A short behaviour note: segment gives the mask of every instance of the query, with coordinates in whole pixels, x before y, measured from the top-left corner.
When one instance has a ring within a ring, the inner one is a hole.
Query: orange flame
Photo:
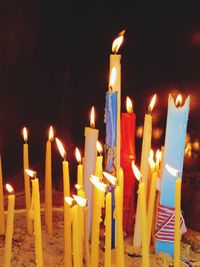
[[[76,195],[73,195],[73,197],[79,206],[80,204],[81,207],[85,207],[87,203],[87,199],[84,198]]]
[[[156,166],[154,159],[153,160],[154,154],[154,152],[151,148],[150,153],[148,160],[151,168],[153,171],[155,168],[155,164]]]
[[[68,196],[66,197],[65,198],[66,203],[70,206],[72,206],[72,205],[74,201],[75,200],[71,197]]]
[[[132,163],[132,167],[134,174],[136,178],[139,182],[141,181],[142,177],[141,173],[137,166],[135,164],[133,160]]]
[[[112,47],[112,51],[113,53],[117,53],[124,39],[124,35],[125,31],[124,29],[123,31],[119,33],[117,38],[113,41]]]
[[[49,133],[49,140],[52,141],[54,137],[53,128],[54,127],[50,126]]]
[[[131,99],[127,96],[126,101],[126,108],[128,113],[132,113],[133,111],[133,107]]]
[[[175,103],[177,107],[181,106],[182,102],[182,96],[179,94],[176,99]]]
[[[109,89],[113,90],[112,89],[115,83],[116,79],[116,73],[117,75],[116,70],[116,69],[117,68],[113,67],[110,74]]]
[[[79,184],[75,184],[75,188],[78,190],[80,190],[84,187],[83,186]]]
[[[76,159],[79,164],[81,164],[81,155],[79,149],[76,147],[75,151]]]
[[[174,176],[175,177],[177,177],[179,174],[179,170],[176,169],[172,167],[167,164],[166,163],[166,168],[170,174]]]
[[[36,171],[34,171],[29,169],[25,169],[25,171],[30,177],[35,178],[37,174]]]
[[[148,111],[150,112],[148,113],[151,113],[154,107],[156,101],[156,97],[157,97],[155,93],[154,96],[153,96],[149,105]]]
[[[97,140],[96,145],[97,150],[99,154],[102,154],[103,150],[101,143]]]
[[[94,105],[91,110],[90,119],[90,126],[93,128],[95,128],[95,116]]]
[[[29,141],[28,140],[28,136],[26,127],[24,127],[23,130],[23,137],[25,142]]]
[[[101,182],[100,183],[98,178],[99,177],[97,177],[93,175],[91,175],[90,181],[92,182],[94,186],[95,186],[100,190],[104,192],[106,192],[107,188],[107,185]]]
[[[106,172],[103,172],[103,174],[106,178],[112,185],[116,185],[117,183],[117,178],[110,174]]]
[[[14,189],[13,188],[10,184],[6,183],[6,186],[5,184],[6,190],[9,192],[7,193],[13,194],[14,193]]]
[[[161,161],[162,157],[162,151],[161,151],[158,149],[157,148],[156,155],[156,162],[160,163],[159,162]]]
[[[56,138],[56,142],[60,153],[63,159],[65,159],[66,155],[66,152],[61,142],[58,138]]]

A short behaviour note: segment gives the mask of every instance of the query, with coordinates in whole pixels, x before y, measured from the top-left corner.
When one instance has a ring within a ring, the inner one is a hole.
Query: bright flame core
[[[91,110],[90,119],[90,126],[93,128],[95,128],[95,118],[94,105]]]
[[[112,87],[114,86],[116,79],[116,69],[117,68],[113,67],[110,74],[109,87],[112,91]]]
[[[66,202],[69,206],[73,206],[72,205],[74,201],[72,197],[67,196],[66,198],[65,196],[65,200]]]
[[[29,141],[28,140],[28,136],[26,127],[24,127],[23,130],[23,137],[25,142]]]
[[[84,187],[83,186],[79,184],[75,184],[75,188],[78,190],[80,190]]]
[[[101,143],[97,140],[96,145],[96,146],[98,153],[102,154],[103,150]]]
[[[94,186],[95,186],[100,190],[104,192],[106,192],[107,188],[107,185],[103,183],[98,181],[99,180],[98,177],[91,175],[90,181],[92,182]]]
[[[182,102],[182,96],[179,94],[176,99],[175,103],[177,107],[180,106],[181,106]]]
[[[52,141],[54,137],[53,128],[54,127],[50,126],[49,133],[49,140]]]
[[[159,148],[156,152],[156,162],[160,163],[159,162],[161,161],[162,157],[162,151],[160,151]]]
[[[81,164],[81,155],[79,149],[76,147],[75,151],[76,159],[79,164]]]
[[[175,169],[167,164],[166,163],[166,168],[171,175],[175,177],[177,177],[179,174],[179,170]]]
[[[138,181],[140,182],[142,177],[141,174],[140,170],[138,168],[135,164],[133,160],[132,163],[132,168],[135,176]]]
[[[9,192],[7,193],[13,194],[14,193],[14,189],[13,188],[10,184],[6,183],[6,186],[5,184],[6,190]]]
[[[149,105],[148,111],[150,112],[148,113],[151,113],[154,107],[156,100],[157,95],[155,93],[154,96],[153,96]]]
[[[35,178],[36,176],[36,172],[32,170],[28,169],[25,169],[25,171],[30,177]]]
[[[124,29],[123,31],[119,33],[117,38],[113,41],[112,47],[112,51],[113,53],[117,53],[124,39],[124,35],[125,31]]]
[[[126,101],[126,108],[128,113],[132,113],[133,111],[133,107],[131,99],[127,96]]]
[[[103,172],[103,174],[106,178],[112,185],[116,185],[117,183],[117,178],[110,174],[106,172]]]
[[[60,153],[63,159],[65,159],[66,155],[66,152],[61,142],[58,138],[56,138],[56,142]]]
[[[84,198],[76,195],[73,195],[73,197],[79,206],[80,204],[81,207],[85,207],[87,203],[87,199]]]

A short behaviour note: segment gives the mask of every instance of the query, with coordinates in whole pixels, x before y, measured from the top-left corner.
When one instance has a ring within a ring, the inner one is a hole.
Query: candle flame
[[[75,188],[78,190],[80,190],[84,187],[83,186],[79,184],[75,184]]]
[[[87,199],[84,198],[76,195],[73,195],[73,197],[79,206],[80,204],[81,207],[85,207],[87,203]]]
[[[149,157],[153,159],[154,155],[154,153],[153,149],[150,149],[150,152]]]
[[[58,138],[56,138],[56,142],[60,153],[63,159],[65,159],[66,155],[66,152],[61,142]]]
[[[23,137],[25,142],[29,141],[28,140],[28,136],[26,127],[24,127],[23,130]]]
[[[106,178],[112,185],[116,185],[117,183],[117,178],[110,174],[106,172],[103,172],[103,174]]]
[[[133,107],[131,99],[127,96],[126,101],[126,108],[128,113],[132,113],[133,111]]]
[[[107,185],[101,182],[100,183],[98,178],[99,177],[97,177],[93,175],[91,175],[90,181],[92,182],[94,186],[95,186],[100,190],[104,192],[106,192],[107,188]]]
[[[118,35],[118,36],[113,42],[112,47],[112,51],[113,53],[117,53],[124,39],[124,36],[125,30],[121,31]]]
[[[75,200],[71,197],[68,196],[66,197],[65,198],[66,203],[70,206],[72,206],[72,205],[74,201]]]
[[[50,125],[49,134],[49,140],[52,141],[54,137],[53,127],[51,126]]]
[[[97,150],[100,155],[103,151],[103,149],[101,144],[97,139],[96,146]]]
[[[160,163],[159,162],[161,161],[162,155],[162,151],[160,151],[159,148],[156,152],[156,162]]]
[[[79,149],[76,147],[75,151],[76,159],[79,164],[81,164],[81,155]]]
[[[5,184],[6,190],[9,192],[7,193],[13,194],[14,193],[14,189],[13,188],[10,184],[6,183],[6,186]]]
[[[134,161],[132,161],[132,167],[134,174],[136,178],[139,182],[141,181],[142,177],[141,173],[137,166],[136,166]]]
[[[95,116],[94,105],[91,110],[90,119],[90,126],[93,128],[95,128]]]
[[[167,164],[166,163],[166,168],[168,171],[172,176],[177,177],[179,174],[179,170],[176,169],[172,167]]]
[[[154,160],[153,159],[152,157],[151,159],[150,155],[148,160],[151,168],[153,171],[155,169],[155,165],[156,165]]]
[[[157,95],[155,93],[154,96],[153,96],[149,105],[148,111],[150,112],[148,113],[151,113],[154,107],[156,100]]]
[[[176,99],[175,103],[177,107],[181,106],[182,102],[182,98],[181,94],[179,94]]]
[[[37,174],[35,173],[37,172],[29,169],[25,169],[25,171],[30,177],[35,178]]]
[[[109,88],[112,90],[113,85],[114,86],[116,79],[116,73],[117,75],[116,70],[116,69],[117,68],[113,67],[110,74]]]

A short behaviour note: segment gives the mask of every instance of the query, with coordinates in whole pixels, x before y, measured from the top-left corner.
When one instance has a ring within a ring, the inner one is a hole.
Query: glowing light
[[[30,177],[35,178],[37,174],[36,171],[34,171],[29,169],[25,169],[25,171]]]
[[[142,138],[143,134],[143,126],[138,126],[136,130],[136,135],[138,138]]]
[[[114,66],[111,71],[109,85],[109,89],[113,90],[112,89],[113,85],[114,86],[116,79],[116,69]]]
[[[157,97],[155,93],[154,96],[153,96],[149,105],[148,111],[150,112],[148,113],[151,113],[154,107],[156,101],[156,97]]]
[[[124,35],[125,31],[124,29],[123,31],[119,33],[117,38],[113,41],[112,47],[112,51],[113,53],[117,53],[124,39]]]
[[[156,166],[154,159],[153,160],[154,154],[154,152],[151,148],[150,153],[148,160],[151,168],[153,171],[155,168],[155,164]]]
[[[50,125],[49,134],[49,140],[52,141],[54,137],[53,127],[51,126]]]
[[[168,171],[172,176],[177,177],[179,174],[179,170],[176,169],[172,167],[167,164],[165,165],[167,166],[165,166]]]
[[[179,94],[176,99],[175,103],[177,107],[181,106],[182,102],[182,96]]]
[[[74,201],[75,200],[71,197],[68,196],[66,197],[65,198],[66,203],[70,206],[72,206],[72,205]]]
[[[139,182],[141,181],[142,177],[141,173],[137,166],[135,164],[133,160],[132,163],[132,167],[134,174],[136,178]]]
[[[116,185],[117,183],[117,178],[110,174],[106,172],[103,172],[103,174],[108,181],[113,185]]]
[[[107,188],[107,185],[101,182],[100,183],[98,177],[91,175],[90,181],[92,182],[94,186],[95,186],[100,190],[104,192],[106,192]]]
[[[81,155],[79,149],[76,147],[75,151],[76,159],[79,164],[81,164]]]
[[[81,207],[85,207],[87,203],[87,199],[84,198],[76,195],[73,195],[73,197],[79,206],[80,204]]]
[[[93,128],[95,128],[95,114],[94,107],[92,107],[90,117],[90,126]]]
[[[6,183],[5,188],[6,186],[6,190],[7,190],[9,194],[13,194],[14,193],[14,189],[13,188],[10,184]]]
[[[56,143],[58,147],[60,153],[63,159],[67,158],[66,157],[66,152],[61,142],[57,137],[56,139]]]
[[[25,142],[29,141],[28,140],[28,136],[26,127],[24,127],[23,130],[23,137]]]
[[[101,143],[97,140],[96,145],[97,150],[99,154],[102,154],[103,150]]]
[[[75,188],[78,190],[80,190],[84,187],[83,186],[79,184],[75,184]]]
[[[133,111],[133,107],[131,99],[127,96],[126,101],[126,108],[128,113],[132,113]]]
[[[162,151],[161,151],[158,149],[157,148],[156,155],[156,162],[160,163],[159,162],[161,161],[162,155]]]

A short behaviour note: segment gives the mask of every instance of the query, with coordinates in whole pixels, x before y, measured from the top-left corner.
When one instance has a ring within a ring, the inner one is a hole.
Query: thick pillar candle
[[[181,239],[180,223],[181,213],[181,178],[177,178],[176,180],[175,189],[175,222],[174,237],[175,235],[174,244],[174,267],[180,267],[181,263],[180,264],[181,250],[181,243],[180,245]]]
[[[166,165],[172,166],[180,172],[180,178],[182,178],[183,162],[184,158],[184,154],[186,134],[188,118],[190,102],[190,96],[188,96],[183,106],[181,106],[181,102],[180,94],[177,98],[175,104],[173,97],[169,94],[168,101],[168,108],[166,129],[165,138],[163,165],[164,165],[162,177],[160,204],[166,206],[170,208],[174,208],[175,202],[175,180],[172,174],[166,169]],[[172,257],[174,254],[174,240],[167,241],[161,240],[157,235],[156,249],[156,253],[163,252],[170,254]]]
[[[8,195],[8,206],[6,224],[6,232],[5,239],[4,258],[4,266],[6,267],[10,267],[11,265],[12,244],[13,233],[14,215],[15,197],[13,189],[9,184],[6,184],[6,187],[10,195]]]
[[[1,154],[0,156],[0,235],[4,235],[5,233],[5,225],[4,210],[4,202],[3,187],[3,180],[2,169],[2,165]]]
[[[46,149],[45,168],[45,222],[47,227],[47,231],[49,235],[52,235],[53,231],[53,227],[52,210],[52,164],[51,147],[51,143],[53,140],[53,129],[51,125],[49,132],[49,137],[46,143]]]
[[[92,212],[93,189],[92,185],[90,181],[90,175],[94,175],[95,171],[97,152],[96,148],[96,144],[98,137],[99,132],[96,128],[95,130],[94,113],[94,108],[93,106],[91,113],[90,127],[85,127],[85,139],[84,158],[83,179],[84,189],[86,196],[88,200],[88,225],[89,229],[88,231],[90,237],[91,232]]]
[[[33,223],[31,219],[28,214],[31,204],[31,195],[30,182],[30,178],[28,174],[26,173],[25,169],[29,169],[29,151],[28,142],[27,144],[28,138],[27,130],[24,126],[23,131],[24,142],[23,147],[23,161],[24,175],[24,179],[25,197],[26,208],[27,218],[27,231],[30,236],[33,232]]]

